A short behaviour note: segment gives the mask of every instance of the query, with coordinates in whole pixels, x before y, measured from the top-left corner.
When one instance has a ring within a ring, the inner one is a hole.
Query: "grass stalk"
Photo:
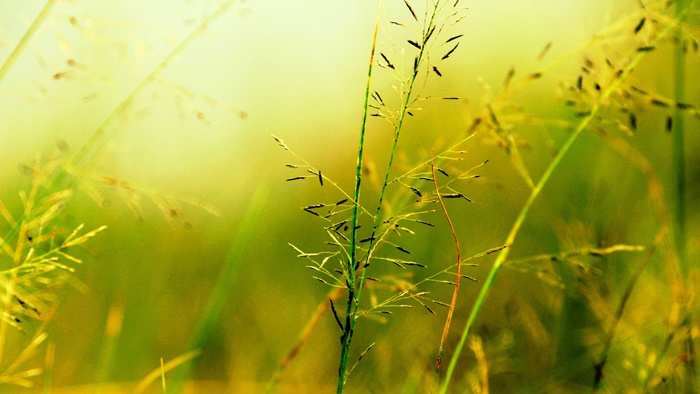
[[[100,385],[111,380],[110,374],[112,370],[118,346],[118,342],[122,329],[124,313],[124,308],[120,303],[114,303],[109,310],[105,330],[97,365],[96,379],[98,386],[95,391],[98,393],[102,391]]]
[[[269,192],[269,187],[267,183],[260,183],[255,189],[249,206],[245,213],[236,235],[228,251],[217,280],[207,303],[203,311],[187,346],[183,353],[190,354],[203,348],[214,329],[218,319],[225,306],[237,277],[243,254],[247,249],[251,236],[258,227],[258,222],[262,216],[267,203],[267,199]],[[170,392],[178,394],[189,377],[192,369],[192,363],[189,358],[180,367],[172,380]]]
[[[350,282],[348,287],[350,292],[343,337],[343,345],[341,353],[341,363],[339,372],[338,393],[342,392],[345,380],[349,354],[349,345],[355,325],[355,317],[357,313],[366,274],[366,263],[362,268],[359,280],[359,285],[356,285],[355,273],[360,267],[360,262],[356,256],[356,234],[357,208],[359,204],[359,191],[361,175],[361,160],[367,116],[369,112],[370,84],[376,46],[376,39],[379,23],[381,7],[380,1],[375,28],[367,82],[359,153],[356,177],[355,202],[352,219],[351,247],[351,257]],[[394,138],[385,174],[385,178],[379,195],[379,199],[374,217],[371,236],[366,259],[369,261],[376,232],[379,223],[382,206],[389,180],[403,123],[412,102],[414,87],[419,74],[419,68],[427,52],[428,41],[430,40],[436,17],[441,8],[439,1],[434,4],[429,19],[427,11],[424,26],[422,30],[421,45],[412,70],[407,89],[404,93],[403,101],[399,110],[398,119],[394,125]]]
[[[604,371],[613,341],[616,335],[618,327],[624,313],[625,308],[638,281],[655,252],[658,246],[666,235],[668,227],[662,227],[655,239],[653,246],[646,251],[643,261],[633,274],[631,279],[624,292],[619,305],[615,313],[606,338],[604,342],[604,347],[599,361],[594,366],[595,373],[592,391],[594,393],[598,391],[605,375]]]
[[[686,203],[685,199],[686,179],[684,140],[684,116],[681,110],[676,108],[674,112],[673,129],[672,167],[675,189],[676,208],[674,218],[674,234],[676,241],[676,247],[681,273],[687,278],[689,268],[686,253]],[[673,67],[674,77],[674,101],[679,102],[685,102],[685,51],[682,39],[682,35],[679,31],[676,37],[678,41],[674,47]],[[675,4],[677,15],[689,6],[686,0],[676,0]]]
[[[51,10],[58,0],[48,0],[44,6],[18,43],[17,43],[8,57],[0,68],[0,82],[4,78],[7,73],[13,66],[16,60],[26,47],[29,42],[34,35],[50,13]]]
[[[165,373],[170,371],[177,367],[186,363],[199,355],[199,351],[194,350],[179,356],[164,364],[162,358],[160,358],[160,366],[149,373],[135,388],[133,392],[135,394],[140,394],[146,390],[153,382],[159,378],[161,379],[161,389],[164,394],[166,390]]]
[[[521,227],[531,208],[552,174],[568,151],[581,133],[588,125],[599,108],[599,105],[595,105],[590,115],[583,120],[567,140],[545,171],[541,178],[532,190],[528,199],[521,210],[504,244],[510,246],[500,251],[478,295],[454,353],[450,361],[444,382],[441,388],[440,392],[444,394],[447,390],[458,360],[472,326],[475,321],[496,278],[511,249],[510,247],[513,243]]]
[[[674,230],[676,251],[681,275],[687,286],[690,269],[686,245],[687,241],[686,226],[686,166],[684,140],[685,136],[685,130],[684,115],[680,109],[676,108],[673,115],[673,124],[672,173],[675,190],[676,209],[674,213]],[[674,48],[673,66],[674,80],[674,101],[679,102],[685,102],[686,47],[680,27],[676,35],[677,42]],[[688,379],[687,383],[686,392],[692,393],[696,391],[696,365],[693,339],[690,335],[685,341],[684,349],[688,356],[684,363]],[[684,11],[692,6],[685,0],[676,0],[675,5],[676,16],[680,19]],[[682,325],[690,331],[692,325],[691,316],[687,314]]]
[[[329,309],[330,303],[326,300],[335,301],[340,297],[342,288],[335,288],[328,293],[328,294],[318,305],[314,314],[309,320],[300,334],[297,339],[295,346],[291,349],[287,355],[277,368],[265,392],[268,393],[272,393],[277,385],[281,380],[284,372],[288,366],[298,355],[311,336],[321,319]]]
[[[337,393],[343,393],[346,382],[351,342],[355,323],[355,317],[359,300],[359,291],[356,298],[356,279],[357,259],[357,226],[360,205],[359,201],[362,176],[362,168],[364,148],[364,141],[369,110],[369,104],[372,75],[380,17],[381,5],[380,0],[378,8],[373,37],[368,70],[363,113],[358,151],[355,180],[354,201],[351,222],[350,255],[346,273],[348,293],[348,298],[345,323],[341,340],[342,345],[339,366],[337,389]],[[363,284],[360,280],[360,289]]]
[[[443,331],[440,343],[435,369],[436,378],[441,366],[443,354],[450,328],[456,304],[460,286],[461,274],[461,253],[459,241],[453,224],[445,205],[438,186],[434,163],[431,163],[431,172],[435,189],[439,203],[444,213],[454,239],[456,250],[457,259],[456,270],[456,276],[454,289]],[[434,152],[433,154],[433,162],[434,160]]]
[[[418,76],[418,70],[425,53],[428,41],[430,38],[429,32],[432,25],[439,10],[439,1],[433,7],[433,12],[428,23],[423,30],[421,43],[419,52],[416,58],[407,90],[399,112],[399,117],[394,127],[394,138],[385,175],[385,178],[380,193],[370,238],[371,240],[367,250],[372,251],[373,239],[376,234],[385,193],[387,187],[390,183],[389,178],[395,156],[399,138],[403,127],[403,123],[411,103],[411,99],[416,80]],[[365,272],[363,268],[361,278],[361,282],[364,280]],[[370,256],[367,255],[368,261]],[[360,285],[360,293],[362,288]]]
[[[395,156],[399,138],[405,117],[412,102],[411,100],[420,65],[422,60],[425,55],[427,44],[430,38],[430,30],[439,11],[440,7],[439,0],[433,7],[433,11],[427,24],[423,29],[420,48],[419,52],[415,60],[409,84],[399,112],[399,117],[394,126],[394,138],[384,179],[374,217],[366,259],[369,262],[373,248],[376,231],[378,227],[384,198],[387,187],[390,183],[389,179]],[[357,313],[360,298],[366,275],[366,268],[367,264],[365,264],[362,269],[354,308],[353,315]],[[368,87],[365,105],[365,117],[369,110],[369,82],[367,86]],[[359,268],[359,260],[356,265],[355,269]],[[375,42],[376,40],[376,30],[375,32]],[[354,320],[352,324],[354,327]]]
[[[508,235],[504,244],[510,247],[514,242],[520,229],[536,200],[556,169],[580,135],[596,117],[602,105],[626,78],[645,56],[647,52],[642,51],[637,53],[619,76],[610,83],[601,93],[590,109],[589,114],[582,119],[545,170],[540,179],[532,190],[515,221]],[[471,311],[467,322],[451,360],[443,383],[440,392],[446,393],[458,361],[471,329],[492,287],[499,272],[509,253],[511,248],[507,247],[500,251],[479,293]],[[669,25],[658,34],[653,41],[653,46],[667,36],[677,26]],[[684,18],[692,6],[688,6],[678,16],[678,23]]]

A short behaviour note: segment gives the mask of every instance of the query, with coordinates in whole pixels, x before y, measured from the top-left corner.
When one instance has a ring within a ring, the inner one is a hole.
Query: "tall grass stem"
[[[44,6],[18,43],[17,43],[8,57],[0,68],[0,82],[4,78],[7,73],[13,66],[16,60],[26,47],[29,42],[34,35],[50,13],[51,10],[58,0],[48,0]]]
[[[370,108],[369,104],[372,75],[378,30],[380,21],[381,1],[378,4],[378,8],[372,42],[365,93],[363,114],[358,151],[355,180],[354,200],[351,223],[350,253],[350,257],[347,268],[347,275],[348,299],[339,366],[337,389],[338,394],[344,391],[349,360],[350,346],[355,324],[355,317],[357,310],[357,306],[359,299],[355,295],[356,285],[355,281],[357,265],[357,224],[359,215],[360,197],[360,192],[362,176],[362,169],[364,149],[364,142],[366,130],[368,113]],[[362,280],[359,285],[362,286]]]
[[[251,238],[258,226],[258,222],[264,214],[269,192],[269,183],[263,182],[258,185],[253,193],[250,204],[245,213],[241,223],[228,251],[214,287],[187,346],[183,353],[189,354],[194,351],[201,351],[214,330],[219,317],[225,306],[233,286],[236,282],[241,265],[244,253],[247,249]],[[172,381],[170,392],[178,394],[189,377],[192,369],[192,361],[186,360],[178,369]]]

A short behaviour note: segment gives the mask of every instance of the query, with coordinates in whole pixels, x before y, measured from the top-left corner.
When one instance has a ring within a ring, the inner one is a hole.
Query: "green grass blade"
[[[247,249],[251,236],[256,233],[259,221],[263,214],[269,195],[269,187],[267,183],[260,183],[254,191],[249,207],[245,213],[236,235],[228,251],[219,275],[208,301],[200,317],[189,343],[183,353],[188,353],[202,348],[211,334],[221,313],[225,306],[232,288],[237,279],[242,257]],[[172,380],[170,392],[178,394],[191,374],[192,367],[192,361],[182,365]]]
[[[674,178],[676,207],[673,218],[674,238],[679,267],[682,279],[687,282],[689,276],[690,268],[687,252],[686,209],[686,170],[685,147],[685,128],[684,115],[680,109],[676,108],[673,115],[673,122],[672,173]],[[674,101],[679,102],[685,102],[686,66],[686,49],[683,40],[682,32],[679,30],[676,35],[676,42],[674,48],[673,68],[674,76]],[[684,347],[688,357],[684,364],[687,373],[686,392],[696,392],[696,353],[693,340],[690,336],[685,342]],[[676,0],[675,7],[677,18],[681,19],[686,11],[692,7],[687,0]],[[689,313],[684,320],[683,325],[689,330],[693,326]]]
[[[48,0],[43,8],[32,23],[23,36],[14,48],[8,57],[0,68],[0,82],[4,78],[7,73],[12,67],[16,60],[26,47],[31,39],[50,13],[51,10],[58,0]]]

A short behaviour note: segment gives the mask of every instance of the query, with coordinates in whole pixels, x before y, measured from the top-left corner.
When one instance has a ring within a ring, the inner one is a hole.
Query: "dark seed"
[[[459,34],[461,35],[454,36],[448,39],[445,43],[448,43],[463,36],[463,34]]]
[[[309,209],[304,208],[303,210],[307,212],[316,216],[320,216],[319,214],[314,211],[313,211]]]
[[[447,54],[442,57],[442,60],[444,60],[448,58],[457,48],[459,44],[458,42]]]
[[[661,107],[666,108],[670,107],[669,106],[669,104],[663,101],[656,99],[652,99],[651,102],[651,104]]]
[[[397,249],[405,253],[410,254],[411,254],[411,252],[407,250],[400,246],[396,246]]]
[[[417,22],[418,20],[416,14],[410,5],[406,0],[404,0],[404,2],[407,7],[412,15]]]
[[[511,68],[508,72],[504,81],[504,87],[508,87],[515,73],[515,69],[516,68],[512,67]]]
[[[546,55],[551,48],[552,46],[552,42],[550,42],[546,44],[546,45],[538,56],[538,60],[542,60]]]

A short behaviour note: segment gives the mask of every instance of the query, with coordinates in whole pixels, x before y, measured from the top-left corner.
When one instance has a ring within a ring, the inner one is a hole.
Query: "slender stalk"
[[[679,267],[683,280],[687,283],[690,269],[686,246],[687,239],[686,228],[686,170],[684,140],[684,117],[680,110],[676,107],[673,117],[673,135],[672,164],[675,188],[676,209],[674,213],[674,226],[675,244]],[[674,71],[674,101],[679,102],[685,102],[685,83],[686,63],[685,54],[686,50],[683,40],[683,34],[680,25],[675,35],[677,41],[674,47],[673,67]],[[686,392],[695,392],[696,380],[695,350],[692,337],[688,336],[684,344],[684,350],[688,356],[684,363],[687,375],[687,381]],[[676,0],[675,5],[676,16],[680,19],[683,13],[690,7],[687,0]],[[690,331],[692,323],[689,313],[684,320],[683,325]]]
[[[349,293],[345,324],[342,339],[341,361],[339,370],[338,393],[342,393],[344,387],[349,356],[349,348],[353,333],[360,300],[366,274],[366,263],[362,268],[358,286],[355,282],[356,271],[360,268],[360,262],[356,257],[356,229],[357,213],[359,202],[359,191],[361,175],[361,163],[367,115],[369,111],[370,85],[381,6],[380,1],[375,28],[366,89],[365,102],[356,177],[355,202],[352,220],[351,245],[351,255],[348,276],[350,280],[348,284]],[[423,30],[419,52],[416,58],[407,90],[399,112],[399,117],[394,127],[394,139],[375,215],[366,258],[369,261],[375,235],[379,220],[386,189],[389,183],[389,179],[403,122],[410,106],[413,91],[421,62],[426,53],[427,43],[430,39],[430,28],[433,24],[440,8],[439,0],[433,7],[433,11]]]
[[[452,320],[456,304],[460,286],[461,274],[461,251],[459,241],[453,224],[447,210],[440,192],[435,172],[434,159],[434,151],[433,153],[433,163],[431,163],[431,172],[435,189],[439,203],[444,213],[451,231],[456,246],[457,264],[455,286],[448,313],[444,327],[440,343],[435,369],[436,381],[437,383],[437,375],[441,366],[443,354]]]
[[[458,360],[472,326],[475,321],[494,282],[498,274],[510,251],[510,247],[513,243],[523,223],[536,199],[558,165],[581,133],[593,119],[593,115],[598,111],[599,107],[597,104],[591,112],[591,114],[582,121],[562,147],[545,171],[542,177],[532,190],[530,195],[517,218],[504,244],[510,246],[501,250],[497,256],[493,266],[486,279],[475,302],[462,335],[449,364],[445,379],[440,392],[445,393],[449,384]]]
[[[266,394],[273,393],[277,385],[281,381],[284,372],[289,365],[297,356],[299,354],[310,338],[312,334],[329,308],[330,304],[327,300],[335,301],[341,296],[342,288],[333,288],[327,295],[318,305],[314,314],[309,320],[302,331],[297,338],[297,342],[277,368],[265,392]]]
[[[620,76],[612,81],[601,93],[598,100],[594,102],[588,114],[577,126],[545,170],[542,176],[533,189],[517,217],[505,242],[508,246],[512,245],[522,225],[534,203],[556,169],[580,135],[584,131],[597,115],[602,105],[618,87],[645,56],[647,52],[638,52],[625,68]],[[442,394],[446,393],[458,361],[471,328],[474,323],[497,276],[511,249],[507,247],[500,251],[477,297],[459,342],[450,361],[446,376],[440,391]],[[669,34],[677,26],[669,25],[657,35],[653,41],[654,45]],[[690,7],[687,7],[678,17],[679,22],[686,15]]]
[[[407,91],[406,91],[404,100],[399,111],[399,118],[394,128],[394,139],[385,176],[375,214],[366,258],[368,263],[369,262],[375,237],[379,222],[383,201],[387,187],[390,183],[389,178],[393,163],[400,134],[403,126],[403,122],[410,106],[413,91],[418,74],[419,67],[424,56],[428,40],[430,39],[429,30],[432,25],[439,10],[439,1],[434,5],[433,12],[427,25],[423,30],[423,34],[421,42],[421,48],[414,64],[414,67]],[[357,290],[357,300],[359,301],[366,275],[366,264],[362,270],[360,277],[360,283]],[[355,314],[359,306],[359,302],[355,306]],[[354,268],[359,268],[359,265]]]
[[[592,390],[593,394],[598,391],[605,375],[604,370],[612,345],[613,339],[615,338],[619,324],[625,311],[626,306],[638,281],[655,252],[658,246],[666,235],[669,227],[663,227],[657,234],[653,246],[648,249],[641,264],[635,271],[630,282],[627,286],[624,292],[609,329],[604,343],[604,347],[599,361],[594,365],[595,374]]]
[[[19,56],[25,48],[38,29],[50,13],[51,10],[58,0],[48,0],[44,6],[18,43],[17,43],[8,57],[0,68],[0,81],[4,78],[7,73],[12,67]]]
[[[674,232],[676,243],[676,248],[681,272],[686,278],[689,270],[686,252],[686,210],[685,191],[686,187],[685,172],[684,129],[684,117],[681,111],[677,108],[674,113],[673,126],[673,150],[672,154],[673,172],[675,187],[676,208],[674,218]],[[676,36],[678,41],[674,47],[673,70],[674,68],[674,100],[677,102],[685,102],[685,54],[680,31]],[[677,14],[679,14],[688,7],[687,0],[677,0],[675,5]]]
[[[364,143],[369,107],[370,90],[376,45],[380,16],[381,6],[381,2],[379,2],[372,43],[365,94],[364,107],[361,128],[356,169],[356,177],[353,209],[351,223],[350,254],[350,258],[348,262],[346,275],[348,292],[348,298],[345,323],[343,333],[341,339],[342,344],[338,376],[337,393],[343,393],[345,385],[350,351],[350,345],[353,333],[355,321],[355,316],[359,299],[355,295],[356,286],[355,279],[357,252],[357,225],[359,214],[359,204],[362,173],[362,168],[364,148]]]
[[[194,331],[186,348],[183,353],[200,352],[215,328],[216,323],[221,313],[224,309],[228,298],[238,276],[243,254],[247,248],[252,234],[264,212],[269,194],[269,183],[263,182],[257,186],[252,196],[250,204],[245,213],[236,235],[231,244],[216,282],[206,305],[201,314]],[[172,381],[170,392],[179,393],[189,377],[193,366],[193,362],[189,358],[178,370]]]

